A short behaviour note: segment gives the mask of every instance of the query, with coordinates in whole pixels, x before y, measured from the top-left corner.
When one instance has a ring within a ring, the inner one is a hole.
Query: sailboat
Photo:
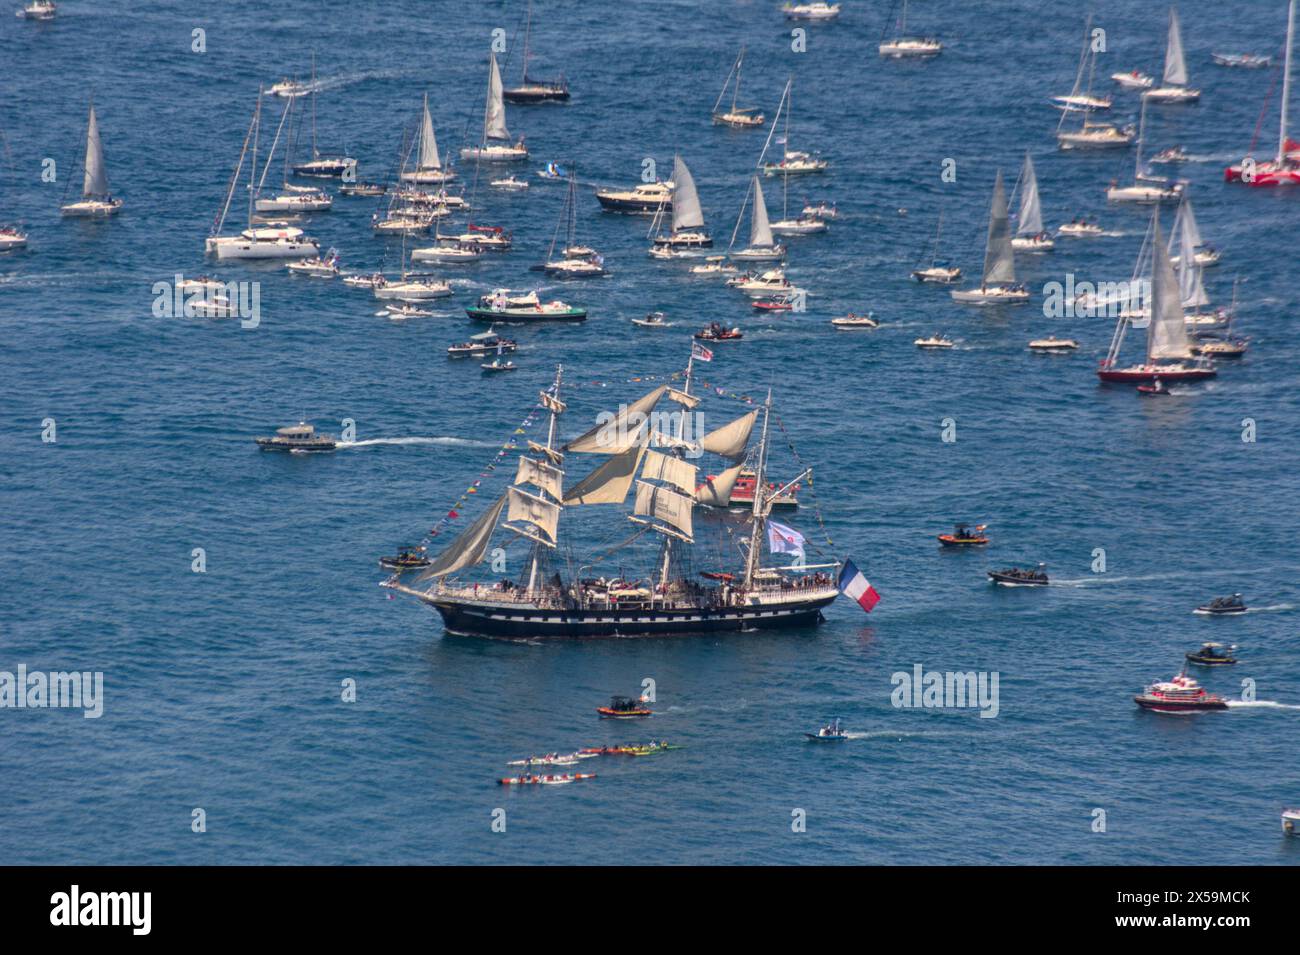
[[[506,125],[501,76],[494,53],[489,53],[489,75],[485,107],[483,133],[480,144],[476,147],[468,147],[461,150],[461,159],[489,162],[499,162],[527,160],[529,153],[521,138],[512,144],[511,135]]]
[[[1014,258],[1006,198],[1002,175],[999,168],[996,176],[991,204],[984,263],[981,283],[977,288],[951,291],[950,295],[955,302],[978,305],[1017,304],[1027,302],[1031,296],[1024,284],[1017,284],[1015,279]]]
[[[836,599],[838,561],[812,565],[763,566],[771,503],[810,474],[809,470],[773,492],[766,481],[770,445],[771,395],[762,405],[691,442],[679,426],[672,435],[654,429],[651,414],[664,399],[689,412],[701,403],[688,376],[682,389],[663,384],[565,445],[558,444],[559,420],[568,409],[561,395],[563,367],[539,398],[549,417],[545,443],[530,441],[504,491],[408,585],[395,575],[381,584],[438,610],[448,632],[470,636],[549,638],[686,634],[811,626],[821,620],[821,610]],[[709,550],[701,538],[721,529],[718,521],[694,519],[695,504],[729,498],[747,458],[754,460],[755,490],[742,540],[743,566],[733,572],[719,568],[695,571]],[[617,563],[607,563],[610,553],[568,559],[570,544],[560,524],[600,518],[588,508],[606,506],[624,510],[635,484],[634,503],[625,517],[636,533],[618,549]],[[518,580],[474,584],[454,580],[489,557],[493,533],[499,526],[528,548]],[[575,484],[564,487],[567,465],[582,453],[602,456],[605,460]],[[726,466],[701,487],[697,467],[686,455],[694,452],[718,455]],[[763,422],[758,450],[750,452],[747,446],[760,414]]]
[[[1282,185],[1300,185],[1300,163],[1290,155],[1299,145],[1288,140],[1287,135],[1292,53],[1295,21],[1296,0],[1289,0],[1282,84],[1279,136],[1276,156],[1270,161],[1256,162],[1249,156],[1237,164],[1224,169],[1224,179],[1229,182],[1241,182],[1251,186],[1262,187]]]
[[[1019,196],[1020,200],[1016,233],[1012,240],[1012,246],[1015,251],[1044,252],[1054,249],[1054,242],[1050,234],[1044,231],[1039,191],[1034,166],[1030,155],[1027,150],[1019,184]]]
[[[556,101],[561,102],[569,100],[570,95],[566,80],[562,74],[557,80],[549,81],[531,79],[528,74],[528,63],[530,58],[531,0],[528,0],[524,40],[521,85],[503,90],[503,96],[505,100],[513,103],[530,104]]]
[[[426,184],[440,184],[448,182],[456,178],[455,172],[443,167],[428,105],[428,96],[426,92],[423,102],[423,108],[417,148],[417,157],[414,168],[402,171],[399,178],[404,181]]]
[[[1092,44],[1091,25],[1092,19],[1090,15],[1085,25],[1084,40],[1074,83],[1070,93],[1053,97],[1053,104],[1056,108],[1069,112],[1091,112],[1110,109],[1112,102],[1110,96],[1097,96],[1092,93],[1097,53]],[[1087,86],[1083,88],[1085,65],[1087,69]]]
[[[603,258],[592,248],[579,245],[576,238],[576,177],[572,170],[560,219],[557,223],[547,258],[541,269],[548,275],[559,278],[581,278],[598,277],[607,274],[603,266]],[[561,230],[567,226],[567,240],[557,259],[555,253]]]
[[[1216,248],[1204,242],[1188,193],[1184,190],[1171,232],[1170,247],[1171,253],[1175,235],[1181,238],[1185,233],[1188,237],[1194,251],[1194,261],[1198,266],[1205,268],[1217,265],[1221,260],[1222,253]],[[1171,263],[1178,269],[1181,261],[1180,256],[1171,256]]]
[[[0,253],[12,251],[27,247],[28,235],[19,226],[0,223]],[[8,154],[7,145],[0,134],[0,146],[4,146],[4,153]]]
[[[783,136],[779,142],[782,147],[782,156],[779,162],[772,163],[768,162],[761,164],[766,177],[780,175],[784,177],[824,172],[830,166],[828,162],[817,154],[803,151],[789,149],[789,127],[791,107],[792,78],[786,83],[773,125],[773,132],[784,111],[785,122]],[[773,134],[769,132],[769,142]]]
[[[909,35],[906,31],[907,9],[907,0],[903,0],[901,11],[894,36],[888,39],[882,38],[878,48],[879,54],[886,58],[920,58],[936,56],[942,52],[942,44],[937,38]]]
[[[1135,132],[1133,125],[1121,127],[1113,123],[1092,122],[1091,110],[1065,108],[1057,127],[1056,138],[1061,149],[1101,149],[1126,147],[1132,143]],[[1084,37],[1074,88],[1066,100],[1073,100],[1083,97],[1078,101],[1086,103],[1092,98],[1092,83],[1094,70],[1089,69],[1086,89],[1080,94],[1080,85],[1083,81],[1085,62],[1092,62],[1095,70],[1095,54],[1091,53],[1091,29],[1092,19],[1090,15],[1086,21]],[[1073,115],[1081,115],[1082,121],[1078,129],[1065,129],[1066,120]]]
[[[112,215],[120,211],[124,201],[110,193],[96,113],[92,102],[89,109],[84,164],[82,199],[62,206],[61,213],[66,216],[79,217],[95,217]]]
[[[381,300],[394,299],[409,303],[450,296],[454,294],[450,284],[429,273],[420,273],[411,271],[407,268],[406,237],[403,234],[401,251],[402,261],[402,271],[399,279],[375,283],[372,288],[373,297]]]
[[[694,179],[680,155],[675,155],[672,180],[674,184],[671,206],[671,230],[666,236],[660,232],[662,224],[669,216],[668,210],[662,204],[652,225],[653,243],[650,254],[662,254],[655,250],[663,250],[670,253],[680,250],[698,249],[712,247],[714,241],[706,230],[701,205]]]
[[[253,205],[259,189],[257,157],[263,93],[259,88],[257,103],[237,165],[231,179],[223,205],[215,219],[205,245],[205,253],[224,259],[304,258],[319,256],[320,250],[315,241],[305,237],[302,230],[285,222],[256,222]],[[248,184],[248,227],[236,236],[220,236],[245,160],[251,151],[250,174]]]
[[[1126,329],[1134,320],[1130,315],[1120,314],[1106,358],[1102,360],[1097,372],[1099,379],[1104,382],[1143,384],[1158,380],[1165,382],[1206,379],[1216,375],[1215,369],[1206,362],[1187,363],[1193,359],[1192,344],[1186,329],[1181,301],[1181,292],[1161,234],[1158,209],[1153,212],[1152,224],[1151,305],[1147,331],[1145,360],[1143,364],[1120,368],[1117,364]]]
[[[319,150],[317,141],[316,106],[317,90],[315,56],[313,52],[312,59],[310,91],[311,101],[311,159],[306,162],[294,164],[293,171],[295,175],[311,178],[341,178],[350,172],[355,177],[356,159],[342,154],[324,154]]]
[[[1184,184],[1180,182],[1170,183],[1166,178],[1153,175],[1142,166],[1142,147],[1144,142],[1146,111],[1146,100],[1143,100],[1140,112],[1140,119],[1134,169],[1134,181],[1132,185],[1120,186],[1114,179],[1106,191],[1107,201],[1147,204],[1177,201],[1182,193]]]
[[[256,212],[304,213],[309,212],[328,211],[332,206],[332,197],[319,188],[295,186],[289,183],[291,147],[286,143],[282,193],[266,198],[257,197],[254,206]],[[268,169],[282,133],[290,122],[295,98],[286,100],[285,110],[265,163]]]
[[[750,186],[733,234],[728,254],[732,260],[755,261],[773,261],[783,259],[786,253],[785,246],[775,241],[769,220],[759,176],[755,174],[752,178]],[[745,207],[752,200],[750,241],[746,247],[737,251],[732,251],[744,215]]]
[[[741,72],[745,51],[743,47],[729,73],[712,111],[712,120],[715,125],[723,125],[735,128],[750,128],[762,126],[765,121],[764,115],[755,108],[737,106],[740,84]],[[730,107],[721,113],[719,110],[729,86],[733,93]],[[733,88],[732,83],[733,77],[735,82]]]
[[[1179,245],[1179,262],[1176,271],[1186,325],[1197,328],[1217,327],[1225,323],[1227,312],[1208,308],[1210,300],[1204,287],[1202,267],[1196,262],[1196,245],[1199,239],[1196,229],[1194,217],[1182,215],[1177,222],[1176,235]]]
[[[1221,329],[1207,330],[1199,330],[1193,333],[1199,339],[1192,344],[1192,349],[1198,356],[1218,359],[1234,359],[1243,357],[1249,346],[1249,338],[1234,338],[1231,334],[1231,323],[1236,318],[1239,278],[1234,280],[1231,306],[1226,315]]]
[[[961,278],[961,268],[950,266],[945,262],[939,259],[939,252],[942,229],[943,214],[940,210],[933,244],[928,265],[922,265],[911,272],[911,277],[918,282],[936,284],[950,284],[957,281]]]
[[[1164,69],[1161,86],[1151,88],[1142,93],[1142,99],[1160,103],[1185,103],[1198,101],[1202,91],[1187,86],[1188,75],[1183,52],[1179,20],[1175,6],[1170,6],[1169,21]]]

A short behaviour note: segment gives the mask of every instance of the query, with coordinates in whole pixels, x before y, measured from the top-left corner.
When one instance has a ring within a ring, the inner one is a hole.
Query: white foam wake
[[[428,437],[412,436],[403,437],[377,438],[351,442],[338,441],[337,447],[343,449],[385,445],[403,446],[408,445],[434,445],[464,447],[496,447],[485,442],[455,437]]]

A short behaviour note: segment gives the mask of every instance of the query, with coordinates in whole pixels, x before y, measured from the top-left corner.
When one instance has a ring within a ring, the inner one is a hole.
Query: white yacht
[[[904,0],[894,37],[887,39],[882,39],[877,49],[882,57],[895,59],[912,58],[925,58],[935,56],[942,52],[942,44],[937,38],[908,35],[906,31],[907,2]]]
[[[1111,79],[1122,88],[1130,90],[1143,90],[1150,89],[1154,84],[1154,79],[1150,76],[1137,70],[1126,72],[1119,72],[1111,74]]]
[[[703,213],[693,176],[680,156],[675,156],[673,177],[674,189],[671,195],[671,209],[660,207],[651,230],[653,236],[650,254],[662,258],[673,257],[687,250],[710,248],[713,244],[712,238],[705,228]],[[659,230],[664,221],[669,219],[671,228],[668,234],[662,234]]]
[[[1027,150],[1018,186],[1020,201],[1015,235],[1012,240],[1012,248],[1017,251],[1040,253],[1054,250],[1054,242],[1050,234],[1044,230],[1039,192],[1034,166],[1030,155]]]
[[[829,162],[815,154],[804,151],[786,150],[780,161],[773,163],[766,163],[763,167],[765,175],[770,176],[784,175],[789,176],[825,172],[829,166]]]
[[[434,129],[428,105],[428,97],[427,92],[424,97],[416,161],[414,168],[400,172],[400,179],[404,181],[425,184],[443,184],[456,178],[456,172],[444,167],[439,152]]]
[[[1187,86],[1188,75],[1184,57],[1178,15],[1175,7],[1170,7],[1165,63],[1161,85],[1146,90],[1142,95],[1144,101],[1151,101],[1159,103],[1186,103],[1198,101],[1202,91]]]
[[[670,209],[673,203],[674,182],[656,182],[639,184],[629,190],[623,189],[598,189],[595,194],[604,211],[649,215],[655,215]]]
[[[819,21],[829,20],[837,18],[841,11],[841,5],[837,3],[828,3],[821,0],[815,2],[797,3],[787,3],[782,7],[782,11],[787,19],[794,20]]]
[[[450,296],[454,293],[448,283],[433,276],[415,273],[403,272],[401,278],[374,285],[372,290],[375,298],[383,300],[394,299],[405,301],[421,301]]]
[[[1060,149],[1098,149],[1123,148],[1132,145],[1137,130],[1130,124],[1122,127],[1109,123],[1094,123],[1086,120],[1078,130],[1059,130],[1056,135]]]
[[[461,159],[485,162],[504,162],[526,160],[529,154],[521,138],[512,143],[510,133],[506,125],[502,80],[494,53],[490,53],[489,77],[484,117],[483,134],[479,145],[461,150]]]
[[[1103,236],[1104,232],[1098,223],[1088,221],[1080,217],[1058,227],[1057,234],[1064,237],[1081,238],[1090,238]]]
[[[50,0],[32,0],[16,13],[17,17],[30,20],[43,21],[53,20],[57,14],[56,4]]]
[[[787,278],[783,269],[775,268],[766,270],[756,275],[747,274],[728,279],[726,284],[743,292],[752,297],[759,297],[775,294],[789,294],[797,289]]]
[[[749,191],[741,210],[741,217],[743,218],[745,204],[752,203],[749,243],[745,248],[728,252],[729,256],[732,260],[746,261],[777,261],[785,258],[786,250],[784,245],[776,242],[769,221],[765,202],[759,177],[755,174],[752,178]],[[731,241],[734,247],[735,235],[739,228],[739,219]]]
[[[1000,169],[996,176],[990,211],[984,266],[980,286],[971,289],[950,291],[950,295],[955,302],[977,305],[1020,304],[1028,301],[1030,296],[1026,287],[1016,282],[1010,226],[1002,176]]]
[[[0,226],[0,252],[7,252],[26,247],[28,239],[27,234],[15,226]]]
[[[1177,201],[1182,193],[1183,183],[1170,183],[1166,178],[1153,175],[1143,167],[1142,152],[1145,130],[1146,101],[1143,100],[1135,156],[1134,179],[1133,184],[1121,186],[1114,179],[1105,192],[1109,202],[1150,204]]]
[[[431,262],[445,264],[465,264],[481,260],[486,253],[482,249],[450,239],[444,239],[433,246],[411,250],[410,257],[412,262]]]
[[[764,115],[756,108],[737,106],[740,84],[741,73],[745,51],[743,46],[728,75],[712,110],[712,120],[715,125],[721,125],[733,128],[750,128],[761,127],[765,121]],[[719,111],[728,88],[732,88],[733,94],[730,107]]]
[[[116,214],[122,208],[123,200],[110,194],[101,140],[95,111],[92,103],[89,110],[85,152],[82,199],[61,206],[61,212],[64,216],[77,217],[102,217]]]
[[[256,212],[299,213],[329,211],[332,207],[333,198],[322,190],[312,189],[304,191],[300,189],[286,189],[283,193],[266,198],[256,198],[254,206]]]

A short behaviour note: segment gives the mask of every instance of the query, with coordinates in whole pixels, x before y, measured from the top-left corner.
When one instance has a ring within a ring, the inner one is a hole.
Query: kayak
[[[564,754],[552,753],[541,757],[533,756],[520,760],[509,761],[506,765],[515,766],[552,765],[575,765],[580,757],[579,753]]]
[[[681,744],[671,744],[665,743],[638,745],[621,745],[615,746],[583,749],[577,752],[580,758],[608,755],[624,755],[641,756],[666,750],[683,748]]]
[[[577,773],[573,774],[545,775],[530,775],[502,778],[497,781],[501,785],[555,785],[569,783],[577,780],[592,779],[596,777],[595,773]]]
[[[618,710],[608,707],[598,707],[597,712],[604,718],[629,718],[646,717],[653,715],[651,711],[643,708]]]

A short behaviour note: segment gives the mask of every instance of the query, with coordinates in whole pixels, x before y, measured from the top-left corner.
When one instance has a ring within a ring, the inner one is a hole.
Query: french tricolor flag
[[[846,559],[839,577],[838,584],[840,591],[859,604],[865,612],[870,612],[880,600],[880,596],[865,577],[851,560]]]

